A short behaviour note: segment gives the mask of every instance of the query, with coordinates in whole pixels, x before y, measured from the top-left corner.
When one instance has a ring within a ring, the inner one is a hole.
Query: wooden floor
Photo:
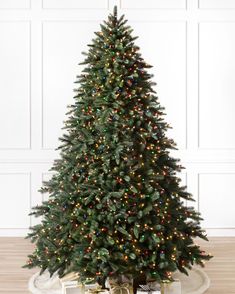
[[[27,282],[31,275],[37,271],[36,269],[33,270],[23,269],[20,267],[25,263],[27,254],[33,250],[33,246],[29,242],[29,241],[22,238],[0,238],[0,294],[29,294],[27,287]],[[205,270],[208,274],[211,280],[211,284],[210,288],[205,294],[235,294],[235,238],[210,238],[210,242],[199,242],[205,250],[214,255],[214,259],[207,263]]]

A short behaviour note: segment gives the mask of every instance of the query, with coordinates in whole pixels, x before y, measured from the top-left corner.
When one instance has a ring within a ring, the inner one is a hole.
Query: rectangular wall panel
[[[1,41],[0,52],[0,103],[0,132],[1,136],[0,145],[0,149],[15,149],[30,148],[30,24],[27,22],[0,22],[0,37]]]
[[[235,54],[235,22],[218,22],[214,23],[201,23],[199,29],[199,146],[203,148],[224,149],[235,148],[235,132],[231,132],[231,126],[235,126],[235,118],[234,114],[235,104]]]
[[[146,1],[140,0],[121,0],[121,8],[135,9],[137,8],[142,9],[185,9],[186,7],[186,0],[144,0]]]
[[[108,0],[88,0],[84,1],[70,0],[42,0],[43,2],[43,8],[50,9],[54,9],[52,8],[59,9],[75,9],[73,8],[82,9],[92,9],[107,8],[108,6]]]
[[[59,152],[52,151],[62,143],[57,140],[65,130],[61,130],[66,119],[67,105],[73,103],[74,89],[80,86],[73,83],[84,67],[77,64],[86,58],[80,52],[89,50],[87,46],[95,36],[94,31],[100,30],[100,24],[113,9],[114,4],[118,6],[118,15],[125,13],[128,23],[134,29],[133,36],[139,36],[135,43],[140,46],[140,52],[145,61],[154,66],[147,72],[155,74],[152,80],[157,83],[156,90],[159,101],[166,109],[164,118],[173,128],[167,135],[176,141],[179,151],[172,151],[171,156],[182,159],[182,165],[187,167],[178,176],[182,178],[182,185],[187,184],[196,201],[184,203],[200,210],[205,221],[201,224],[215,235],[235,235],[233,184],[235,177],[235,112],[235,0],[53,0],[0,0],[0,173],[1,200],[0,215],[0,235],[9,236],[25,235],[28,227],[40,223],[42,218],[29,217],[30,208],[48,199],[48,193],[42,194],[38,192],[42,184],[42,180],[49,180],[52,175],[50,170],[54,159],[59,157]]]
[[[2,174],[1,172],[0,177],[1,196],[0,217],[0,228],[4,229],[9,228],[19,229],[24,228],[28,228],[30,224],[30,218],[28,215],[30,211],[30,196],[31,198],[30,191],[31,187],[30,186],[30,174],[26,174],[10,173]]]
[[[84,60],[84,56],[80,53],[89,49],[87,45],[94,36],[94,32],[99,24],[91,22],[50,22],[44,23],[43,30],[43,119],[43,135],[42,142],[43,148],[49,149],[53,149],[57,147],[59,143],[58,139],[62,134],[63,120],[66,119],[65,113],[67,112],[66,106],[74,102],[73,97],[76,94],[72,91],[78,85],[73,83],[76,79],[76,75],[80,74],[81,66],[78,66],[78,63]]]
[[[30,8],[30,2],[32,1],[28,0],[0,0],[0,9],[26,9]]]
[[[153,66],[153,68],[147,71],[154,73],[153,81],[157,83],[157,85],[155,89],[161,105],[165,107],[165,112],[167,115],[163,118],[174,128],[169,130],[169,137],[172,137],[176,142],[179,148],[185,148],[187,139],[186,136],[186,79],[186,24],[183,22],[140,22],[132,24],[135,29],[133,34],[140,37],[135,41],[140,47],[140,51],[145,61]],[[153,43],[153,35],[156,40]]]
[[[199,2],[199,8],[204,9],[234,9],[235,7],[235,1],[233,0],[198,0]]]
[[[235,174],[227,174],[220,173],[216,174],[199,174],[199,210],[202,214],[203,219],[204,217],[203,226],[206,228],[235,228],[235,216],[234,211],[235,203],[234,190]]]

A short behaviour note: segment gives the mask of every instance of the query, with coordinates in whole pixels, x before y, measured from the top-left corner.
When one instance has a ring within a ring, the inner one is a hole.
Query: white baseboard
[[[0,237],[25,237],[29,231],[29,229],[16,229],[18,228],[10,229],[1,229],[0,227]]]
[[[235,228],[215,228],[211,229],[206,229],[206,232],[209,237],[235,237]]]

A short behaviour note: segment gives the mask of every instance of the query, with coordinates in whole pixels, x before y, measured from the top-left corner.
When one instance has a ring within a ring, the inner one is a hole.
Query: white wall
[[[40,203],[42,196],[37,190],[41,187],[41,180],[50,176],[48,171],[58,154],[53,150],[57,145],[65,117],[66,105],[72,103],[74,80],[81,69],[77,64],[84,59],[80,51],[88,50],[86,46],[94,36],[93,32],[99,29],[99,24],[112,9],[114,4],[118,5],[120,13],[125,13],[139,38],[137,42],[140,46],[145,60],[154,66],[153,70],[160,100],[166,108],[168,122],[175,128],[170,133],[178,143],[179,149],[176,156],[181,159],[186,168],[183,178],[197,201],[195,205],[202,212],[205,219],[203,226],[208,229],[209,235],[235,235],[235,195],[234,191],[235,175],[235,134],[234,130],[235,114],[235,0],[229,0],[66,0],[0,0],[0,182],[0,235],[17,236],[26,234],[28,226],[36,222],[28,217],[30,207]]]

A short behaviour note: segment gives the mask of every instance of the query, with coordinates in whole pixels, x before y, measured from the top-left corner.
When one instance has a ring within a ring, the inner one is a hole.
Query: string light
[[[164,133],[170,126],[162,120],[163,111],[152,88],[151,77],[145,69],[151,66],[144,62],[137,52],[139,48],[133,44],[129,30],[119,29],[112,22],[112,16],[110,26],[97,33],[90,50],[86,55],[85,63],[87,67],[79,79],[80,88],[76,89],[75,104],[69,106],[71,111],[69,120],[64,122],[69,134],[63,138],[62,159],[54,170],[58,172],[47,188],[52,197],[38,214],[45,216],[45,221],[35,229],[33,236],[39,246],[33,258],[27,263],[31,266],[36,264],[43,268],[53,266],[58,269],[62,263],[67,266],[74,265],[85,276],[96,275],[99,279],[108,274],[111,275],[116,272],[105,269],[104,264],[109,262],[111,257],[119,258],[126,269],[131,265],[134,272],[134,264],[137,273],[147,273],[170,279],[172,275],[166,262],[174,262],[186,267],[193,260],[201,262],[208,257],[195,246],[187,247],[192,237],[200,235],[201,231],[186,221],[189,217],[195,224],[199,219],[196,214],[180,204],[180,199],[189,197],[180,185],[174,172],[181,168],[169,155],[168,148],[175,146],[173,141],[167,138]],[[184,250],[185,246],[189,252],[185,254]],[[181,258],[185,255],[185,260]]]

